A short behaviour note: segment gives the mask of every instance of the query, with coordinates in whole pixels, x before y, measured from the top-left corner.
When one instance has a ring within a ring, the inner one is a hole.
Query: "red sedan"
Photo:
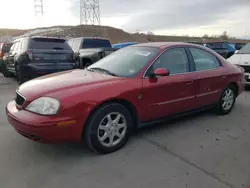
[[[211,50],[200,45],[181,43],[146,43],[125,48],[117,51],[83,70],[73,70],[44,76],[25,83],[16,90],[16,98],[7,105],[6,112],[9,122],[19,133],[28,138],[39,142],[78,141],[82,140],[94,151],[100,153],[112,153],[125,145],[133,129],[155,122],[159,122],[171,117],[209,108],[213,108],[220,114],[228,114],[232,109],[236,99],[243,90],[244,86],[244,74],[242,69],[229,63],[219,55]]]

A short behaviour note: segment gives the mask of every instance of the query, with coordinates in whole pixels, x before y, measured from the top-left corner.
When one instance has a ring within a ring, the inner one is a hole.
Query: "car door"
[[[13,46],[13,50],[9,55],[9,68],[11,72],[15,72],[15,57],[17,54],[20,48],[20,41],[16,41],[14,47]]]
[[[177,47],[168,49],[160,55],[157,59],[149,68],[146,72],[143,79],[143,92],[144,112],[145,112],[144,116],[145,121],[149,121],[155,119],[167,116],[173,114],[190,110],[195,106],[194,102],[195,98],[194,82],[193,81],[192,74],[190,74],[190,66],[187,54],[185,48],[181,47]],[[150,78],[150,74],[158,68],[165,68],[169,71],[170,75],[162,77]]]
[[[198,105],[200,107],[212,104],[214,104],[218,101],[223,90],[226,88],[227,84],[227,79],[225,70],[220,61],[216,56],[209,52],[199,48],[191,47],[189,49],[192,56],[193,62],[195,66],[195,71],[193,74],[195,78],[194,81],[195,90],[196,94],[196,102]]]

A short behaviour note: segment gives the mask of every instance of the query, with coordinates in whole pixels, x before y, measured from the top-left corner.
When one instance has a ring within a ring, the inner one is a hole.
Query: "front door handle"
[[[224,75],[220,77],[223,79],[226,79],[228,77]]]
[[[190,85],[194,82],[192,81],[188,81],[184,83],[187,85]]]

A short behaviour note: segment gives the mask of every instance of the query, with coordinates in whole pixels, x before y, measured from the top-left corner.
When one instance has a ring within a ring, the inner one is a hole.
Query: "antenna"
[[[91,25],[89,24],[96,25],[100,25],[100,11],[99,0],[80,0],[80,25],[82,24]]]
[[[248,29],[247,27],[245,33],[245,39],[247,37]]]
[[[41,15],[42,16],[44,12],[43,4],[43,0],[34,0],[35,14],[36,16]]]

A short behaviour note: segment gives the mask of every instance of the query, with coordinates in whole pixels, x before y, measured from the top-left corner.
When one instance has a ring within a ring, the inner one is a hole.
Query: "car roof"
[[[69,40],[76,39],[95,39],[106,40],[110,40],[108,38],[96,37],[78,37],[74,38],[67,39]]]
[[[65,40],[66,41],[64,38],[54,37],[38,36],[28,36],[24,37],[18,38],[15,40],[13,41],[15,42],[25,39],[31,39],[35,38],[44,39],[56,39]]]
[[[179,42],[152,42],[148,43],[140,43],[132,46],[134,47],[138,46],[145,47],[150,47],[161,48],[161,49],[174,46],[190,46],[203,47],[200,45],[191,43]]]

